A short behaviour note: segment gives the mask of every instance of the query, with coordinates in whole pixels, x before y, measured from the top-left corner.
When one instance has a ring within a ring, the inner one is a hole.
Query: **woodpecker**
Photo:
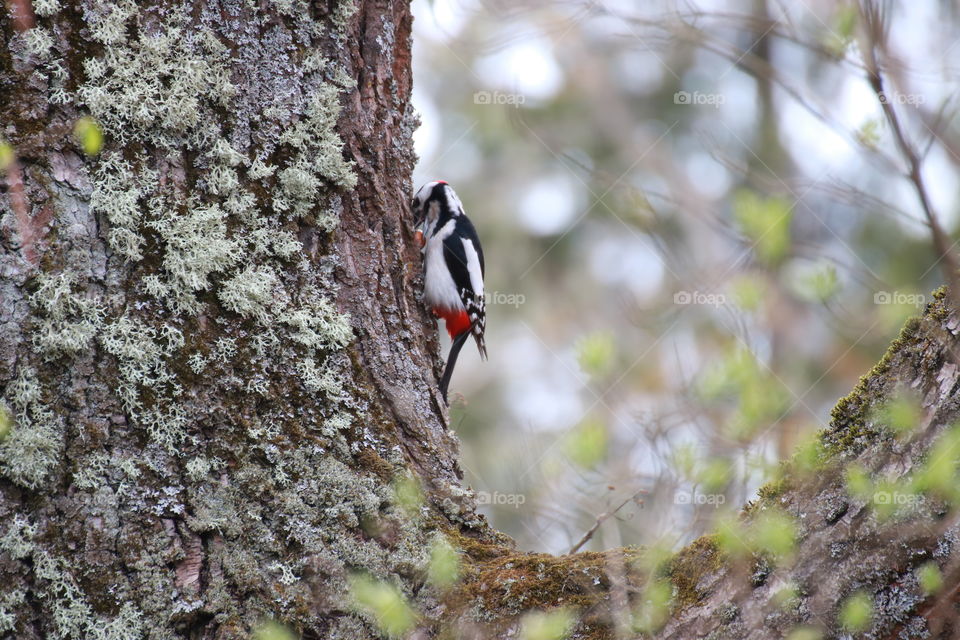
[[[482,360],[488,359],[484,339],[485,323],[484,286],[484,258],[477,233],[452,187],[443,180],[426,183],[418,190],[412,202],[415,228],[424,227],[417,235],[425,261],[425,300],[434,315],[443,319],[452,344],[440,385],[440,390],[445,403],[451,375],[461,348],[471,334],[474,338]]]

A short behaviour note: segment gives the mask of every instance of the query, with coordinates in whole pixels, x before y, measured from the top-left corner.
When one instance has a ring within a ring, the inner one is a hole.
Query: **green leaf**
[[[596,332],[579,340],[576,346],[579,366],[588,375],[595,378],[600,377],[609,371],[612,365],[616,351],[616,345],[613,334],[606,332]]]
[[[793,629],[787,637],[786,640],[822,640],[823,636],[819,630],[808,627],[800,627]]]
[[[839,288],[839,282],[836,269],[833,264],[824,264],[811,271],[800,276],[797,283],[798,293],[804,298],[812,302],[824,303],[833,298]]]
[[[603,459],[606,454],[608,445],[608,435],[606,425],[598,419],[588,418],[577,426],[566,435],[563,442],[563,450],[571,460],[580,466],[586,468],[592,468]]]
[[[851,496],[861,500],[871,500],[874,492],[873,484],[867,471],[862,467],[855,464],[850,464],[845,471],[845,483],[847,491]]]
[[[418,482],[414,477],[406,475],[400,475],[394,480],[392,488],[397,502],[406,513],[412,517],[418,515],[424,502],[424,498]]]
[[[958,462],[960,458],[960,429],[955,425],[948,431],[941,435],[932,448],[926,462],[914,478],[913,483],[914,490],[936,493],[943,497],[952,499],[957,494],[957,478]]]
[[[0,172],[6,172],[15,160],[16,156],[13,146],[5,141],[0,140]]]
[[[795,548],[797,531],[794,519],[784,512],[777,510],[768,510],[761,513],[753,524],[751,537],[752,545],[756,551],[767,553],[779,558],[784,558],[790,556]]]
[[[663,580],[656,580],[645,589],[643,599],[634,613],[633,620],[634,631],[642,633],[651,634],[659,630],[668,620],[671,608],[672,596],[672,586],[670,582]]]
[[[729,482],[731,477],[731,464],[729,460],[722,458],[713,458],[708,460],[697,469],[696,480],[703,485],[703,491],[706,493],[714,493],[723,490]]]
[[[772,597],[772,601],[776,606],[784,608],[792,608],[798,604],[800,595],[800,590],[796,583],[790,582],[776,592]]]
[[[765,281],[762,277],[755,275],[742,275],[735,279],[731,285],[732,291],[732,296],[736,304],[745,311],[753,312],[758,310],[766,295],[767,291],[767,286]]]
[[[254,630],[252,636],[253,640],[297,640],[298,636],[286,626],[275,621],[270,620],[260,623]]]
[[[893,400],[882,406],[873,416],[874,420],[882,424],[899,436],[910,433],[916,429],[921,421],[922,413],[918,401],[906,393],[898,391]]]
[[[815,429],[810,429],[804,433],[801,437],[794,454],[793,461],[794,467],[799,473],[808,475],[819,471],[823,466],[825,455],[825,451],[824,446],[818,433]]]
[[[823,44],[830,54],[838,58],[843,56],[847,48],[853,40],[853,37],[859,16],[857,7],[855,3],[841,4],[836,10],[833,17],[831,26],[827,27],[827,31],[823,39]]]
[[[917,572],[917,576],[921,587],[926,595],[931,595],[940,591],[943,585],[943,577],[941,572],[936,563],[932,561],[926,563],[919,568]]]
[[[75,123],[74,130],[74,135],[77,140],[84,151],[88,156],[94,156],[98,154],[102,148],[103,142],[103,132],[96,120],[89,116],[84,116]]]
[[[4,405],[0,404],[0,443],[2,443],[7,437],[11,431],[12,423],[9,412]]]
[[[697,454],[692,444],[688,443],[681,443],[672,448],[671,453],[671,460],[675,470],[680,475],[690,479],[694,478],[697,462]]]
[[[431,549],[431,555],[428,574],[429,583],[440,589],[444,589],[456,583],[460,573],[460,558],[457,552],[444,536],[438,535],[434,539]]]
[[[877,518],[882,522],[893,516],[898,510],[916,502],[921,497],[905,486],[893,481],[883,479],[875,484],[872,499],[872,507]]]
[[[365,612],[372,616],[381,632],[391,637],[399,637],[411,630],[415,624],[416,617],[400,590],[392,584],[378,580],[363,574],[355,574],[349,578],[350,594],[357,609]]]
[[[768,266],[776,266],[786,257],[791,245],[790,227],[792,216],[792,208],[787,200],[777,197],[765,199],[750,191],[742,190],[735,194],[733,202],[733,216],[740,230],[748,239],[758,259]]]
[[[768,509],[763,511],[751,522],[743,522],[733,516],[727,515],[718,519],[715,531],[719,547],[726,553],[736,557],[744,557],[761,554],[774,559],[785,559],[790,557],[795,549],[797,532],[795,521],[789,514],[777,509]]]
[[[755,358],[746,348],[737,347],[732,349],[715,364],[708,369],[699,381],[699,389],[702,396],[709,400],[713,400],[736,395],[740,393],[743,387],[750,384],[759,377],[758,367]]]
[[[839,621],[842,627],[847,630],[855,633],[865,630],[869,625],[871,621],[873,613],[873,605],[871,597],[866,593],[861,591],[856,593],[845,600],[841,608],[839,616]]]
[[[520,637],[523,640],[562,640],[568,637],[574,625],[575,617],[571,610],[564,608],[560,608],[547,612],[541,612],[537,611],[526,614],[523,619]]]
[[[748,541],[748,535],[741,523],[735,516],[726,515],[718,519],[715,530],[717,538],[718,546],[727,554],[741,557],[749,555],[752,551]]]
[[[857,23],[858,15],[857,5],[853,4],[846,4],[839,7],[834,18],[834,29],[841,38],[850,39],[853,35]]]
[[[750,438],[760,429],[769,427],[774,422],[780,418],[784,410],[789,406],[788,399],[783,384],[771,376],[758,373],[757,377],[742,386],[740,397],[740,404],[726,426],[728,435],[737,439],[742,440]]]
[[[880,134],[881,122],[877,119],[869,119],[862,124],[855,134],[856,139],[865,147],[872,150],[876,150],[881,138]]]

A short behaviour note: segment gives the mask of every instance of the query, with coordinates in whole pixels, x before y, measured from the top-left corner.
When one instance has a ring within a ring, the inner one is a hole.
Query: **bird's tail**
[[[484,336],[482,332],[478,332],[474,330],[473,333],[477,346],[479,352],[482,360],[487,361],[487,353],[485,345],[485,341]]]
[[[454,338],[439,387],[445,403],[449,404],[447,398],[448,386],[460,351],[464,344],[471,334],[471,331],[465,331]]]

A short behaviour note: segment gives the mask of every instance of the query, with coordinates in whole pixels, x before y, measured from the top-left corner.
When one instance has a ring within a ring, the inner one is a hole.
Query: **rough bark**
[[[0,632],[23,638],[245,637],[264,618],[278,618],[310,637],[375,636],[369,617],[356,614],[345,597],[349,573],[360,569],[398,584],[415,602],[437,526],[481,526],[457,483],[456,447],[435,394],[436,340],[416,294],[419,269],[406,218],[415,121],[410,105],[410,16],[408,3],[395,1],[329,2],[219,0],[146,4],[92,1],[72,3],[34,2],[35,28],[20,32],[5,19],[0,67],[2,134],[18,153],[3,196],[0,332],[0,389],[15,426],[0,445],[0,573],[6,588],[0,602]],[[403,476],[416,477],[431,500],[422,517],[410,518],[397,503],[390,483]],[[103,149],[88,157],[71,135],[75,121],[91,113],[105,133]]]
[[[767,637],[805,621],[836,630],[836,599],[855,589],[867,589],[880,605],[874,637],[935,627],[953,605],[920,593],[911,571],[931,557],[943,568],[951,598],[957,571],[951,559],[954,511],[935,499],[893,528],[842,488],[841,469],[854,459],[870,470],[900,477],[921,465],[931,442],[956,416],[955,322],[938,299],[922,321],[910,324],[883,364],[837,408],[816,478],[794,469],[744,515],[744,525],[776,505],[802,522],[793,559],[727,557],[714,538],[703,538],[663,564],[637,548],[559,557],[518,552],[476,515],[470,492],[460,486],[456,443],[436,392],[438,354],[433,323],[417,299],[419,260],[407,218],[411,149],[409,6],[399,1],[324,2],[216,0],[138,6],[130,0],[36,1],[36,27],[19,33],[23,21],[4,21],[0,65],[1,135],[17,149],[0,200],[0,391],[14,425],[0,445],[0,632],[20,638],[243,638],[266,617],[280,619],[306,637],[357,638],[380,636],[375,616],[354,607],[347,596],[349,575],[361,570],[397,587],[419,614],[419,636],[477,638],[515,635],[525,611],[569,607],[578,614],[574,637],[629,637],[652,582],[665,581],[675,592],[673,613],[658,637]],[[922,392],[925,418],[914,439],[897,441],[875,427],[869,416],[900,382]],[[441,535],[459,551],[463,576],[454,588],[427,585],[430,545]],[[103,149],[88,157],[71,136],[75,121],[92,113],[106,135]],[[392,489],[405,478],[418,481],[426,500],[415,509]],[[792,608],[771,610],[776,585],[792,581],[799,586]],[[651,632],[663,622],[647,616]]]
[[[554,557],[541,554],[519,554],[502,547],[467,541],[462,545],[469,557],[464,583],[450,602],[472,620],[483,618],[490,624],[475,637],[509,637],[518,630],[517,618],[524,610],[570,607],[579,617],[572,637],[587,638],[762,639],[788,636],[792,630],[808,627],[831,637],[900,638],[954,638],[960,630],[957,611],[960,570],[957,549],[958,514],[955,506],[960,439],[955,427],[960,416],[956,352],[960,347],[960,316],[949,310],[942,290],[921,318],[910,320],[881,362],[834,409],[830,425],[814,445],[782,468],[782,477],[761,490],[759,500],[746,506],[737,522],[726,526],[727,545],[723,534],[704,536],[668,558],[635,548]],[[789,553],[775,553],[751,536],[770,513],[781,514],[795,529],[795,543]],[[904,392],[917,399],[917,423],[899,435],[887,426],[884,409]],[[847,599],[859,592],[872,601],[872,620],[855,634],[845,629],[839,612]],[[652,585],[665,584],[672,595],[670,606],[659,612],[651,606]],[[943,585],[928,593],[918,578],[924,565],[939,569]],[[855,467],[871,482],[865,491],[853,488],[849,475]]]
[[[909,321],[882,361],[851,394],[836,404],[829,428],[821,436],[817,464],[807,468],[797,464],[786,467],[783,479],[761,491],[761,499],[746,508],[743,520],[748,525],[767,509],[778,508],[793,516],[798,528],[795,556],[775,566],[761,557],[738,563],[718,553],[715,538],[704,538],[679,554],[671,568],[675,580],[679,578],[681,606],[657,638],[721,637],[728,638],[765,638],[778,636],[801,624],[820,629],[833,638],[845,635],[838,618],[842,603],[855,592],[865,593],[873,603],[872,623],[863,630],[863,637],[880,638],[956,637],[958,569],[957,536],[958,519],[954,491],[959,453],[953,429],[960,417],[956,352],[960,346],[958,314],[949,311],[942,290],[922,318]],[[903,393],[918,399],[918,421],[906,434],[896,435],[887,425],[882,410]],[[918,569],[931,562],[943,573],[943,588],[928,594],[918,581]],[[857,491],[848,476],[854,468],[863,470],[873,483],[866,495]],[[940,485],[931,476],[943,464]],[[785,587],[792,592],[784,601]]]

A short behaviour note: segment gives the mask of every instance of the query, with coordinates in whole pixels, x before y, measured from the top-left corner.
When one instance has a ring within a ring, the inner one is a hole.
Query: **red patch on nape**
[[[452,339],[470,329],[471,323],[468,315],[465,310],[454,310],[443,308],[436,308],[432,310],[436,317],[443,318],[449,335]]]
[[[435,182],[439,184],[446,185],[448,185],[448,182],[444,180],[436,180]]]

